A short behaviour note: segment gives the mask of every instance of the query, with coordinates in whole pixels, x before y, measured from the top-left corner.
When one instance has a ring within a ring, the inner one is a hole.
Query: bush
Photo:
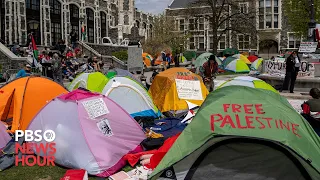
[[[126,51],[117,51],[119,52],[114,52],[113,51],[112,56],[114,56],[120,60],[125,61],[125,63],[128,59],[128,52]]]

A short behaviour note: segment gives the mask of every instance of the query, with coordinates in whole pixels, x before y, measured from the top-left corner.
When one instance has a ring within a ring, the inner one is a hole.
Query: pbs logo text
[[[15,141],[18,141],[19,138],[24,137],[26,142],[41,142],[43,140],[47,142],[52,142],[54,141],[56,136],[54,131],[52,130],[47,130],[43,132],[41,131],[43,130],[34,130],[36,131],[30,130],[16,130],[15,133]]]

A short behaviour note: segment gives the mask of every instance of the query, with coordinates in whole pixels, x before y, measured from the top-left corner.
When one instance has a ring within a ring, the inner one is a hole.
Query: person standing
[[[202,67],[200,67],[200,72],[206,86],[210,93],[211,92],[212,92],[214,88],[213,78],[218,71],[218,62],[217,64],[215,55],[211,55],[208,61],[204,63]]]
[[[294,88],[296,80],[298,73],[300,70],[301,62],[300,57],[299,57],[297,52],[293,52],[286,60],[286,72],[285,77],[282,88],[280,91],[281,92],[284,90],[288,90],[289,82],[290,80],[290,93],[294,93]]]
[[[70,35],[71,37],[72,48],[75,49],[77,45],[78,38],[78,34],[76,33],[74,29],[73,28]]]
[[[53,79],[54,81],[59,83],[59,84],[63,85],[62,70],[62,63],[60,58],[58,54],[55,53],[53,56],[52,61],[52,65]]]

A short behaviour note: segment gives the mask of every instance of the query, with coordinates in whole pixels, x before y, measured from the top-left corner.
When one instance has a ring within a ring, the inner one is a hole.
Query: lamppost
[[[84,32],[82,32],[82,28],[84,28],[83,25],[83,23],[85,19],[82,14],[79,18],[79,19],[81,26],[81,38],[82,52],[82,53],[84,57],[83,45],[84,41],[83,43],[84,39]],[[84,31],[86,30],[84,29],[83,29]]]
[[[309,28],[308,32],[308,36],[309,42],[314,42],[314,41],[315,37],[314,39],[315,34],[314,33],[314,29],[316,28],[315,13],[314,4],[314,0],[311,0],[309,1],[310,5],[310,22],[308,24]]]

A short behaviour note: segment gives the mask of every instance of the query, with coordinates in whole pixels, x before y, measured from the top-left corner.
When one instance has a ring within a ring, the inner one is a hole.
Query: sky
[[[173,0],[135,0],[135,5],[137,9],[147,13],[158,14],[162,13],[168,6],[172,1]]]

